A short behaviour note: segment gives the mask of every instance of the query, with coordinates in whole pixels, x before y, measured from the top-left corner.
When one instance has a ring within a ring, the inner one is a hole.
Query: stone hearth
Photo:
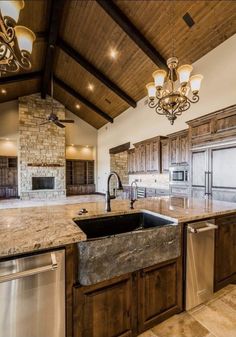
[[[55,199],[65,197],[66,193],[65,186],[65,129],[60,128],[52,124],[44,125],[39,127],[39,122],[44,121],[51,111],[51,98],[47,97],[44,101],[39,94],[32,95],[19,98],[19,192],[20,198],[24,200],[37,199]],[[54,177],[54,189],[45,189],[33,190],[32,185],[32,177]],[[61,119],[65,118],[65,106],[54,100],[53,112]]]

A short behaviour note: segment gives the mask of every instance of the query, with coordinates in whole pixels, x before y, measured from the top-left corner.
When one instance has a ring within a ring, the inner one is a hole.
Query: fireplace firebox
[[[32,177],[32,190],[43,190],[54,189],[55,185],[55,178],[53,177]]]

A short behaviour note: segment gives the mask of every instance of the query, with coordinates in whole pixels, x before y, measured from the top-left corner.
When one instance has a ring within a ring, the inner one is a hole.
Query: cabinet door
[[[218,225],[218,229],[216,230],[215,247],[215,290],[219,290],[219,289],[236,280],[236,215],[232,215],[234,216],[230,216],[216,219],[216,224]]]
[[[169,170],[169,147],[168,140],[164,140],[162,141],[161,142],[161,172],[168,172]]]
[[[181,266],[181,259],[178,259],[161,266],[159,265],[145,269],[140,272],[138,289],[139,293],[138,321],[139,325],[138,329],[140,333],[178,312],[182,311],[182,289]]]
[[[145,149],[145,144],[140,144],[135,150],[136,164],[136,168],[137,172],[145,172],[146,156],[145,152],[146,148]]]
[[[151,143],[151,171],[159,172],[160,170],[160,142],[159,140]]]
[[[74,288],[74,315],[73,319],[74,323],[74,337],[132,337],[132,329],[134,329],[135,321],[134,317],[136,309],[135,287],[132,275],[130,274],[118,278],[87,287]]]
[[[146,146],[146,155],[145,153],[146,159],[146,171],[148,172],[152,171],[152,144],[150,143],[148,143],[144,146]]]
[[[188,163],[189,157],[189,144],[188,135],[184,135],[179,137],[179,146],[178,148],[179,152],[179,156],[178,161],[181,165],[183,163]]]
[[[175,138],[171,138],[169,142],[170,142],[170,165],[174,165],[178,163],[178,153],[177,155],[178,147],[178,139],[177,137]]]

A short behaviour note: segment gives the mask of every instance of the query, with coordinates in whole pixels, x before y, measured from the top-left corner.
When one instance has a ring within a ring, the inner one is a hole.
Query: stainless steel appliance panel
[[[65,337],[65,261],[64,250],[63,250],[0,262],[0,336],[5,337]]]
[[[213,293],[214,275],[214,246],[215,230],[217,227],[213,221],[199,221],[201,222],[192,223],[187,226],[187,249],[186,272],[186,311],[210,299]]]

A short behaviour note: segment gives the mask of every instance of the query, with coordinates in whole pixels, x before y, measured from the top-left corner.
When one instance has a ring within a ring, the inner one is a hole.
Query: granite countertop
[[[61,205],[26,208],[4,209],[0,211],[0,257],[10,256],[50,248],[54,248],[81,241],[86,240],[86,236],[73,221],[73,218],[78,216],[78,211],[82,208],[86,208],[88,213],[79,217],[95,217],[105,215],[123,214],[129,212],[136,212],[140,210],[147,210],[174,218],[179,223],[187,222],[211,217],[220,215],[236,213],[236,203],[231,203],[211,200],[195,199],[184,197],[157,197],[155,198],[143,199],[136,202],[134,206],[135,210],[129,210],[129,200],[115,200],[111,202],[112,212],[107,214],[104,210],[104,202],[96,202],[77,204]]]

